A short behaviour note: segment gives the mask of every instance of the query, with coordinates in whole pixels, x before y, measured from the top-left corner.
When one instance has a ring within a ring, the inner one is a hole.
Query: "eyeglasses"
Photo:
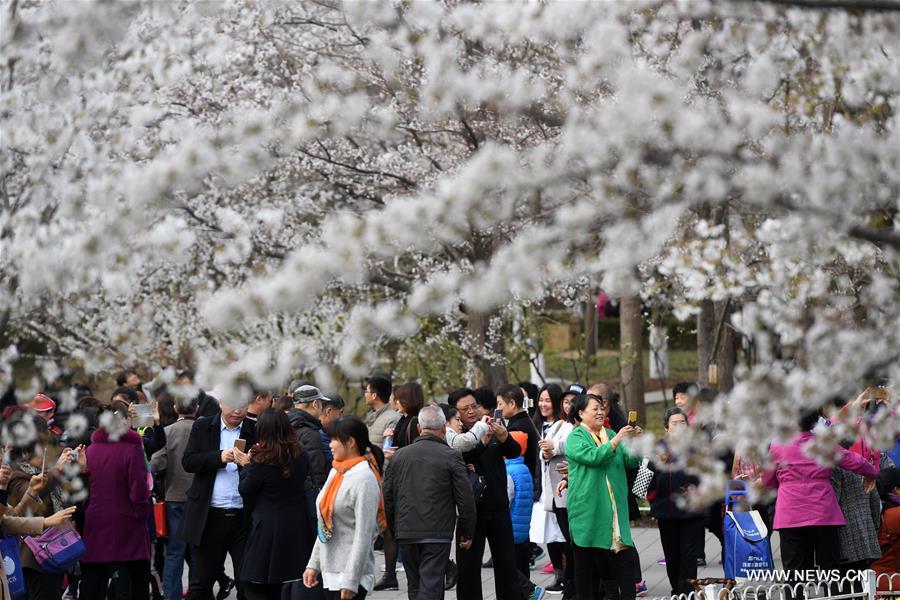
[[[457,405],[457,411],[461,413],[464,412],[472,412],[476,410],[478,405],[474,403],[466,406],[463,406]]]

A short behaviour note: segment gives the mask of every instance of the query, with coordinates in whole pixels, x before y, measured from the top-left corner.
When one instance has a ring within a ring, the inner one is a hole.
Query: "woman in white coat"
[[[539,392],[537,409],[534,416],[535,425],[540,436],[539,446],[541,450],[541,497],[532,516],[531,539],[537,543],[546,543],[556,578],[555,582],[546,589],[552,593],[565,592],[569,597],[574,591],[574,585],[568,585],[568,581],[574,582],[574,564],[566,514],[565,496],[557,496],[555,490],[562,476],[559,470],[565,463],[565,440],[573,426],[566,421],[566,407],[568,400],[578,393],[573,387],[584,389],[575,383],[564,392],[557,384],[547,384]]]

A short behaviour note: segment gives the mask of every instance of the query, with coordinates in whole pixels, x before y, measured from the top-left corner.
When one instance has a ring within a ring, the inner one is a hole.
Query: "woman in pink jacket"
[[[783,569],[787,571],[816,569],[829,570],[839,567],[839,528],[846,523],[830,482],[832,468],[821,466],[803,450],[814,441],[812,430],[818,421],[819,411],[811,411],[801,416],[800,431],[787,445],[772,444],[770,454],[775,468],[763,474],[763,483],[769,487],[778,487],[774,524],[780,535]],[[866,479],[866,488],[870,490],[879,471],[878,466],[869,463],[858,454],[850,452],[835,444],[833,453],[837,459],[836,466],[861,475]]]

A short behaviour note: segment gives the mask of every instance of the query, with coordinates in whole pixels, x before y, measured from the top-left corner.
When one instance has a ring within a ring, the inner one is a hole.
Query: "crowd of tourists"
[[[183,398],[161,385],[149,390],[135,372],[124,372],[109,400],[101,403],[85,386],[75,386],[75,408],[63,415],[60,397],[48,390],[22,406],[10,401],[3,411],[4,458],[0,473],[0,527],[4,536],[1,598],[218,600],[235,592],[240,600],[362,599],[374,591],[401,589],[397,573],[402,563],[409,600],[439,599],[455,586],[458,599],[482,599],[482,568],[492,568],[496,598],[503,600],[536,600],[547,594],[575,600],[629,599],[646,592],[631,526],[640,517],[635,482],[639,471],[653,472],[641,494],[657,524],[672,594],[690,593],[705,556],[707,530],[723,543],[723,504],[692,502],[699,481],[677,457],[677,438],[690,428],[712,437],[715,429],[698,423],[698,407],[716,394],[685,381],[673,388],[674,407],[665,411],[658,451],[644,460],[629,449],[628,439],[643,433],[610,385],[506,385],[497,390],[461,388],[450,392],[444,402],[428,402],[418,382],[395,385],[387,375],[375,374],[364,382],[365,418],[344,414],[344,399],[304,381],[292,381],[281,395],[258,389],[250,399],[227,399],[214,390]],[[900,470],[894,467],[900,445],[882,449],[868,447],[861,432],[890,399],[868,390],[849,403],[840,399],[801,416],[798,434],[787,444],[772,444],[770,465],[754,464],[738,451],[721,457],[732,478],[776,490],[775,502],[753,506],[780,536],[784,569],[871,569],[888,575],[900,571]],[[835,467],[822,466],[804,452],[816,429],[848,414],[854,414],[857,436],[834,447]],[[536,562],[546,547],[553,583],[544,587],[533,582]],[[83,543],[83,551],[69,565],[63,558],[69,542]],[[32,543],[49,530],[62,542]],[[376,552],[384,552],[384,572],[376,570]],[[226,558],[231,557],[234,579],[226,576]],[[191,373],[182,373],[177,383],[191,384]],[[22,571],[13,584],[11,569]]]

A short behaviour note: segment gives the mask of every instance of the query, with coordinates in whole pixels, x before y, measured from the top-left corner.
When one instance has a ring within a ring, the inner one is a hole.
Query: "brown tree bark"
[[[710,300],[704,300],[700,302],[700,311],[697,316],[697,345],[698,375],[697,382],[700,387],[708,387],[709,383],[708,374],[708,366],[711,360],[711,355],[714,343],[715,325],[715,310],[714,303]]]
[[[638,411],[638,424],[644,425],[646,421],[645,416],[646,412],[644,394],[641,300],[639,296],[629,296],[621,299],[620,304],[620,358],[622,387],[624,403],[628,410]]]
[[[505,356],[505,342],[503,336],[499,335],[493,340],[488,332],[493,314],[478,313],[473,311],[467,314],[467,330],[476,370],[474,383],[476,387],[488,387],[495,391],[508,382],[506,367],[499,359]],[[498,360],[492,358],[497,356]]]
[[[726,301],[717,301],[715,305],[715,318],[717,326],[721,323],[717,349],[715,359],[715,363],[717,367],[717,389],[721,392],[729,392],[734,386],[734,372],[736,361],[735,339],[734,332],[730,326],[730,318],[733,311],[733,304]]]
[[[597,350],[596,336],[597,318],[596,303],[593,297],[585,303],[584,310],[584,332],[585,336],[584,345],[584,355],[590,363]]]

